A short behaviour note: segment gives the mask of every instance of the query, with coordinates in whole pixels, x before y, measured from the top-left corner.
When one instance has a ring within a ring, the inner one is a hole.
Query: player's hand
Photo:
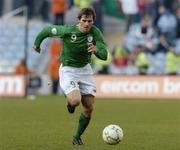
[[[40,53],[41,52],[41,48],[40,47],[36,47],[34,44],[33,48],[36,52]]]
[[[93,45],[93,43],[88,43],[88,50],[87,48],[88,52],[95,53],[96,51],[96,47],[97,46]]]

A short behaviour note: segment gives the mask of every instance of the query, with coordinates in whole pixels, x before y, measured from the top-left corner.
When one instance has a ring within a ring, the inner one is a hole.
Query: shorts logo
[[[73,33],[71,36],[71,42],[75,42],[77,38],[76,34]]]
[[[70,82],[70,83],[73,89],[74,87],[75,89],[76,85],[74,81],[72,81]]]

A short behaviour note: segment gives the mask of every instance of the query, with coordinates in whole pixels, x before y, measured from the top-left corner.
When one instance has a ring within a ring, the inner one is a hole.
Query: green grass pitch
[[[176,100],[128,100],[106,99],[97,99],[96,101],[92,119],[90,124],[82,138],[85,144],[83,147],[72,146],[71,141],[77,125],[77,123],[81,109],[81,107],[78,107],[73,115],[69,114],[66,109],[66,101],[64,97],[58,96],[39,96],[34,100],[29,100],[21,98],[0,98],[0,150],[72,150],[76,149],[91,150],[180,150],[180,101]],[[105,126],[111,124],[116,124],[122,126],[124,133],[124,140],[119,144],[114,146],[104,143],[102,139],[102,131]]]

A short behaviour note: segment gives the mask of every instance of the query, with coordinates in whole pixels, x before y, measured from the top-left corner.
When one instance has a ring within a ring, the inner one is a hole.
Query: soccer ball
[[[107,126],[103,129],[102,136],[102,137],[105,143],[106,142],[108,144],[113,145],[118,144],[121,140],[122,142],[123,136],[123,132],[122,128],[117,125],[112,124]]]

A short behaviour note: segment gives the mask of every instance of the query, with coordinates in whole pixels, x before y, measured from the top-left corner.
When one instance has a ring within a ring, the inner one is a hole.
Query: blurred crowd
[[[180,74],[180,0],[119,0],[118,3],[121,11],[126,15],[127,19],[127,27],[124,36],[123,40],[119,42],[119,44],[115,45],[111,52],[108,62],[102,64],[95,61],[95,69],[97,73],[101,73],[133,75],[145,74],[150,75],[161,75],[165,74],[172,75]]]

